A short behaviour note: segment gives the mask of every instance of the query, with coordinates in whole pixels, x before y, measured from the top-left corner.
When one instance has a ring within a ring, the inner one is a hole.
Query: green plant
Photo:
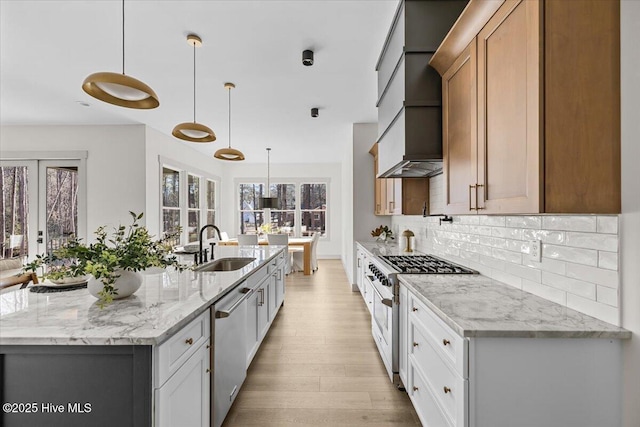
[[[35,271],[39,267],[43,265],[63,261],[63,264],[49,269],[45,276],[49,278],[74,277],[89,273],[104,284],[103,290],[99,293],[101,305],[110,304],[117,293],[113,285],[119,276],[115,270],[119,269],[137,272],[152,267],[173,267],[181,271],[188,268],[185,264],[180,264],[176,256],[171,253],[171,246],[168,242],[175,238],[175,233],[166,235],[158,240],[154,240],[145,227],[139,225],[139,220],[143,217],[143,213],[138,214],[131,212],[132,224],[127,227],[121,225],[115,229],[110,237],[104,225],[95,230],[96,242],[87,245],[75,237],[50,255],[44,256],[40,255],[32,262],[25,266],[25,270]]]
[[[392,240],[394,239],[393,232],[388,226],[384,225],[385,226],[381,225],[375,229],[371,231],[371,235],[380,239],[385,240],[389,239]]]

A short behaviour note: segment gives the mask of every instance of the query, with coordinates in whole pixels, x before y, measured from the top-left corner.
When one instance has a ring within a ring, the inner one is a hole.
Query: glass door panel
[[[33,162],[6,162],[2,161],[0,165],[0,191],[2,195],[0,202],[0,259],[18,257],[23,258],[29,256],[30,242],[30,230],[35,230],[38,226],[30,223],[31,218],[30,211],[33,202],[29,197],[29,188],[33,181]]]

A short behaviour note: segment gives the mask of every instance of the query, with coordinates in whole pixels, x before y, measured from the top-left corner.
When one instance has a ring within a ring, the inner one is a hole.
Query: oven
[[[398,274],[477,274],[477,272],[434,256],[424,255],[413,255],[411,256],[385,256],[369,258],[369,262],[365,270],[365,280],[371,294],[372,306],[372,335],[390,379],[394,384],[401,386],[399,375],[399,290]]]

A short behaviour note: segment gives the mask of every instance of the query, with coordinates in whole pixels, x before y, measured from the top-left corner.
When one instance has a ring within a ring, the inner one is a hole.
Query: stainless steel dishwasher
[[[246,329],[247,307],[246,300],[254,292],[243,283],[222,299],[215,304],[212,312],[213,338],[214,345],[213,350],[213,412],[212,417],[215,427],[221,426],[246,376]]]

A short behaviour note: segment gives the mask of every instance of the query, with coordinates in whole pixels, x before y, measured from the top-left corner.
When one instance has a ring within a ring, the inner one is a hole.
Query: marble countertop
[[[610,338],[627,339],[631,338],[631,332],[545,299],[481,275],[398,274],[399,281],[405,285],[426,305],[459,335],[466,337],[534,337],[545,338],[556,337],[579,338]],[[389,255],[411,255],[401,251],[397,244],[383,245],[379,243],[358,241],[358,244],[372,256]],[[419,251],[412,254],[420,255]]]
[[[481,275],[403,275],[398,276],[401,283],[413,292],[419,300],[432,310],[449,326],[458,334],[465,337],[515,337],[538,338],[609,338],[626,339],[631,338],[631,332],[563,306]]]
[[[152,345],[161,343],[245,280],[249,276],[284,249],[280,246],[253,246],[249,247],[219,246],[215,250],[216,259],[226,257],[255,257],[255,261],[236,271],[224,272],[199,272],[187,271],[180,273],[172,269],[142,272],[143,283],[140,289],[130,297],[115,301],[103,309],[98,307],[96,298],[90,295],[86,289],[55,293],[32,293],[28,288],[5,291],[0,296],[0,345]]]

